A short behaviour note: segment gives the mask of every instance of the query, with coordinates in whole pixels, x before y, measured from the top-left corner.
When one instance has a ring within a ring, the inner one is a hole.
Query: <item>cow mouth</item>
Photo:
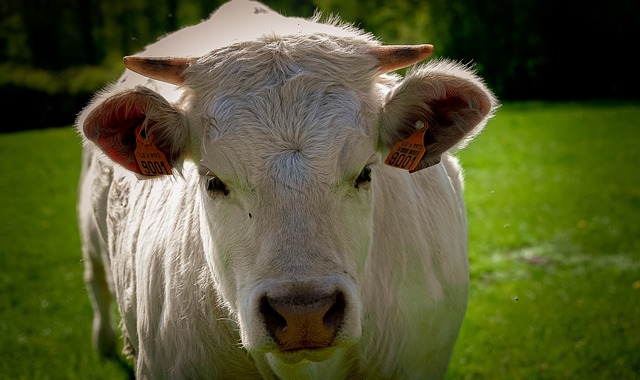
[[[271,351],[269,354],[273,356],[273,358],[284,364],[298,364],[302,362],[322,362],[328,360],[336,351],[337,347],[333,346],[331,347],[312,349],[302,349],[282,351],[282,350]]]

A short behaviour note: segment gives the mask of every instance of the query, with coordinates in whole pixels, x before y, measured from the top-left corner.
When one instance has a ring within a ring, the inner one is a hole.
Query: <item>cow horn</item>
[[[410,66],[424,60],[432,55],[434,49],[433,45],[427,44],[420,45],[387,45],[377,46],[370,49],[369,53],[378,59],[379,63],[378,67],[381,74],[386,73]]]
[[[196,58],[153,57],[152,57],[125,56],[123,60],[126,67],[130,70],[149,78],[177,85],[181,85],[185,80],[184,71]]]

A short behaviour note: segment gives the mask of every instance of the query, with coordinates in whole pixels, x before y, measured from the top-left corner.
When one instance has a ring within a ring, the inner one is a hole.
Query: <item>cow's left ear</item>
[[[381,114],[380,127],[380,142],[383,153],[387,153],[396,143],[410,137],[416,130],[416,125],[420,126],[424,124],[428,128],[424,135],[424,145],[427,151],[414,171],[426,168],[440,162],[442,154],[454,147],[461,147],[480,132],[497,107],[497,101],[492,93],[472,70],[465,66],[451,61],[442,60],[431,62],[407,74],[406,78],[389,93]]]

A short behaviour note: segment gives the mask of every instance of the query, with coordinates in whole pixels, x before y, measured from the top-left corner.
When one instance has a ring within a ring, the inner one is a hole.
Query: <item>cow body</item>
[[[163,83],[127,70],[118,82],[93,100],[76,122],[86,138],[79,204],[79,218],[86,264],[86,277],[94,307],[94,343],[103,354],[110,355],[116,346],[108,311],[114,296],[121,315],[126,352],[134,358],[138,378],[443,378],[465,312],[468,293],[467,232],[460,166],[448,150],[465,142],[482,128],[495,107],[494,97],[469,69],[444,60],[416,69],[404,79],[380,72],[379,42],[352,28],[282,17],[255,2],[233,1],[198,26],[182,30],[148,47],[142,56],[198,56],[198,60],[170,60],[172,84]],[[427,153],[415,173],[383,165],[384,153],[423,122],[429,126],[425,138]],[[148,174],[132,156],[142,137],[151,139],[173,168],[173,175],[141,180],[139,174]],[[214,24],[238,13],[247,27],[236,26],[226,39],[204,38],[227,30]],[[154,78],[158,62],[150,69]]]

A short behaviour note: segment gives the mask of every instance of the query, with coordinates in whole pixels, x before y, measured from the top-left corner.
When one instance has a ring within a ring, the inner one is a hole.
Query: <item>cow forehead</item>
[[[211,52],[190,65],[185,72],[186,86],[205,96],[220,92],[241,94],[268,86],[281,85],[300,75],[315,76],[329,82],[340,83],[360,93],[367,93],[377,77],[377,59],[368,53],[373,43],[368,38],[340,37],[318,34],[314,35],[267,36],[251,41],[240,42]]]
[[[374,90],[378,76],[376,69],[377,60],[368,54],[369,40],[313,35],[309,36],[272,36],[223,48],[203,57],[190,67],[186,73],[186,86],[194,90],[192,113],[204,120],[202,139],[200,150],[203,164],[220,176],[227,175],[254,184],[258,176],[266,172],[274,177],[285,179],[289,176],[308,180],[313,176],[315,182],[334,182],[346,173],[353,171],[359,172],[375,153],[373,147],[373,119],[378,110],[380,102]]]
[[[207,109],[208,126],[206,124],[201,148],[203,165],[222,177],[230,177],[252,187],[266,179],[300,188],[309,186],[332,185],[353,173],[357,174],[375,155],[373,139],[361,101],[355,93],[343,87],[299,76],[283,85],[267,87],[241,96],[218,96],[213,98]]]
[[[240,94],[222,94],[214,96],[206,105],[205,115],[219,134],[247,133],[263,133],[272,142],[285,143],[295,149],[300,149],[313,142],[314,137],[325,141],[315,141],[319,145],[332,143],[331,135],[356,129],[365,134],[369,134],[365,120],[367,111],[370,106],[351,89],[341,84],[306,75],[298,75],[281,84],[250,89]],[[251,128],[247,132],[242,128]]]

